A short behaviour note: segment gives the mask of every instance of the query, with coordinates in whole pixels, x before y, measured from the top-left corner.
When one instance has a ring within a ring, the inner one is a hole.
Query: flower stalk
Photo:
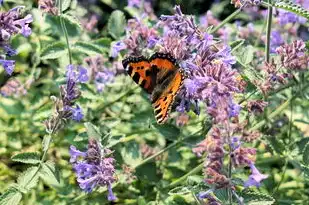
[[[65,37],[68,51],[69,58],[69,62],[71,65],[73,61],[72,60],[72,55],[71,51],[70,46],[68,35],[68,33],[65,23],[63,19],[62,4],[62,0],[59,0],[59,4],[60,16],[60,23]]]
[[[268,9],[267,26],[266,42],[265,53],[265,60],[268,64],[269,63],[270,57],[270,52],[271,30],[272,22],[273,8],[271,4],[271,0],[268,0]]]

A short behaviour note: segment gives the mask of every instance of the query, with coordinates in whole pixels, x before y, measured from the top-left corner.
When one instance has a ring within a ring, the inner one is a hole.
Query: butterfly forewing
[[[123,60],[122,63],[128,75],[139,85],[148,93],[151,94],[153,90],[155,82],[154,76],[152,72],[151,66],[148,60],[142,56],[140,57],[130,57]]]

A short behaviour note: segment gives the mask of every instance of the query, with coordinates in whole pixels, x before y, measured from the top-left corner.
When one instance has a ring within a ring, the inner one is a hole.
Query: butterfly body
[[[123,60],[123,65],[128,75],[140,86],[148,93],[151,94],[151,100],[157,122],[159,123],[163,123],[167,120],[169,112],[182,85],[183,84],[184,76],[181,70],[177,65],[175,59],[168,54],[156,53],[148,59],[142,56],[138,57],[130,57]]]

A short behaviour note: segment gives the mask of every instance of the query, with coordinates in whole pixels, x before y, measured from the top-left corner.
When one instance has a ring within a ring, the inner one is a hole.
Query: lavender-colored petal
[[[250,164],[251,174],[248,179],[245,183],[244,185],[245,187],[254,186],[258,187],[260,186],[260,182],[268,177],[269,176],[260,173],[253,163]]]
[[[86,152],[82,152],[78,150],[77,150],[75,146],[71,145],[70,148],[69,152],[71,157],[70,159],[70,163],[74,163],[76,162],[78,157],[84,157],[82,158],[86,157]]]
[[[107,185],[108,191],[108,200],[111,201],[115,201],[117,199],[115,195],[113,193],[111,184],[110,183]]]
[[[83,113],[82,109],[77,105],[76,108],[71,108],[72,115],[72,119],[78,122],[81,121],[84,116]]]
[[[15,61],[13,60],[1,60],[0,58],[0,65],[1,63],[4,68],[7,74],[10,75],[13,73],[15,66]]]

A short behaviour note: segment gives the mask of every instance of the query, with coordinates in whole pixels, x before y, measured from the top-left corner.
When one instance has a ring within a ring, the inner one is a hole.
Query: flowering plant
[[[0,65],[0,117],[1,189],[0,204],[35,204],[40,203],[67,204],[211,204],[306,204],[308,200],[309,150],[308,130],[309,62],[309,3],[305,0],[244,0],[204,1],[179,1],[176,6],[173,1],[139,0],[117,1],[102,1],[46,0],[19,2],[0,0]],[[166,114],[165,124],[157,124],[153,111]],[[169,108],[154,103],[161,101],[172,103]],[[130,59],[139,64],[135,68]]]

